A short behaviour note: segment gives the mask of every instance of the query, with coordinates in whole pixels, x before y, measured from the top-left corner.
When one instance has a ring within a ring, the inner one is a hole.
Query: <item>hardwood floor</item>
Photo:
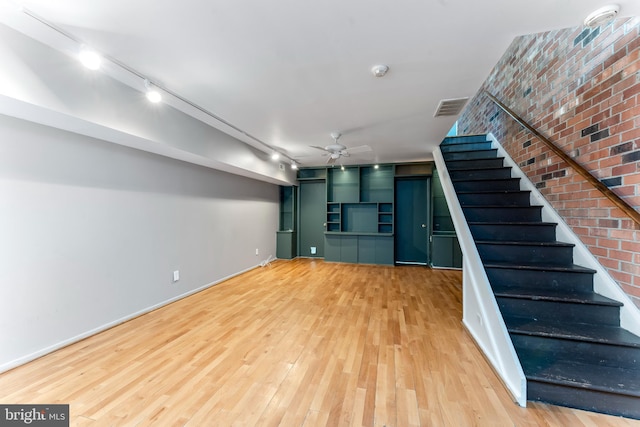
[[[275,262],[270,266],[259,268],[0,375],[0,403],[70,403],[71,425],[82,426],[401,426],[639,426],[640,422],[570,409],[530,403],[528,408],[520,408],[513,402],[461,324],[461,272],[430,269],[419,267],[391,267],[335,264],[305,259]]]

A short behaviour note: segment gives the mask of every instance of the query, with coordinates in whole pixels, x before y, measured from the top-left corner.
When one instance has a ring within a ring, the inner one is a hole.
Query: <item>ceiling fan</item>
[[[371,147],[367,145],[364,145],[348,148],[344,145],[339,143],[338,141],[341,136],[341,134],[337,132],[330,133],[335,143],[323,147],[315,146],[310,147],[324,151],[328,158],[327,164],[333,164],[341,157],[348,157],[352,154],[368,152],[372,151]]]

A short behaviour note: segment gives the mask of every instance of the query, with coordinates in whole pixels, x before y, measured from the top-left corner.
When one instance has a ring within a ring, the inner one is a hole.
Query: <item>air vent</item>
[[[435,112],[434,117],[448,116],[455,116],[459,114],[465,105],[468,100],[468,96],[464,98],[450,99],[445,100],[441,100]]]

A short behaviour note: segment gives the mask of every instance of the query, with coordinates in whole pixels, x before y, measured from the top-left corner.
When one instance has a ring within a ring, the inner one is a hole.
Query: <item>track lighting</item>
[[[273,152],[271,156],[271,159],[275,161],[276,161],[280,158],[280,154],[277,152]]]
[[[298,166],[296,162],[294,160],[291,164],[291,169],[296,170],[298,169]]]
[[[80,51],[78,57],[81,63],[87,68],[91,70],[98,70],[102,63],[102,58],[95,50],[91,49],[86,46],[81,46]]]
[[[162,100],[162,96],[160,92],[154,87],[148,79],[144,79],[144,83],[146,90],[146,96],[149,101],[153,103],[158,103]]]

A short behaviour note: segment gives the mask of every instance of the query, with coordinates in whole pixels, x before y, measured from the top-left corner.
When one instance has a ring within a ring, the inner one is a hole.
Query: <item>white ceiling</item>
[[[311,145],[329,145],[331,131],[343,132],[342,143],[348,146],[369,145],[374,149],[371,157],[345,159],[344,163],[401,162],[430,159],[432,148],[440,142],[454,122],[455,117],[433,118],[439,100],[473,96],[515,36],[580,25],[586,14],[607,3],[599,0],[421,0],[321,0],[226,0],[26,0],[21,3],[28,10],[184,98],[308,167],[326,162]],[[640,1],[620,0],[621,16],[640,15]],[[387,64],[391,69],[385,78],[374,78],[369,69],[376,64]],[[243,134],[239,138],[255,145],[255,140]]]

